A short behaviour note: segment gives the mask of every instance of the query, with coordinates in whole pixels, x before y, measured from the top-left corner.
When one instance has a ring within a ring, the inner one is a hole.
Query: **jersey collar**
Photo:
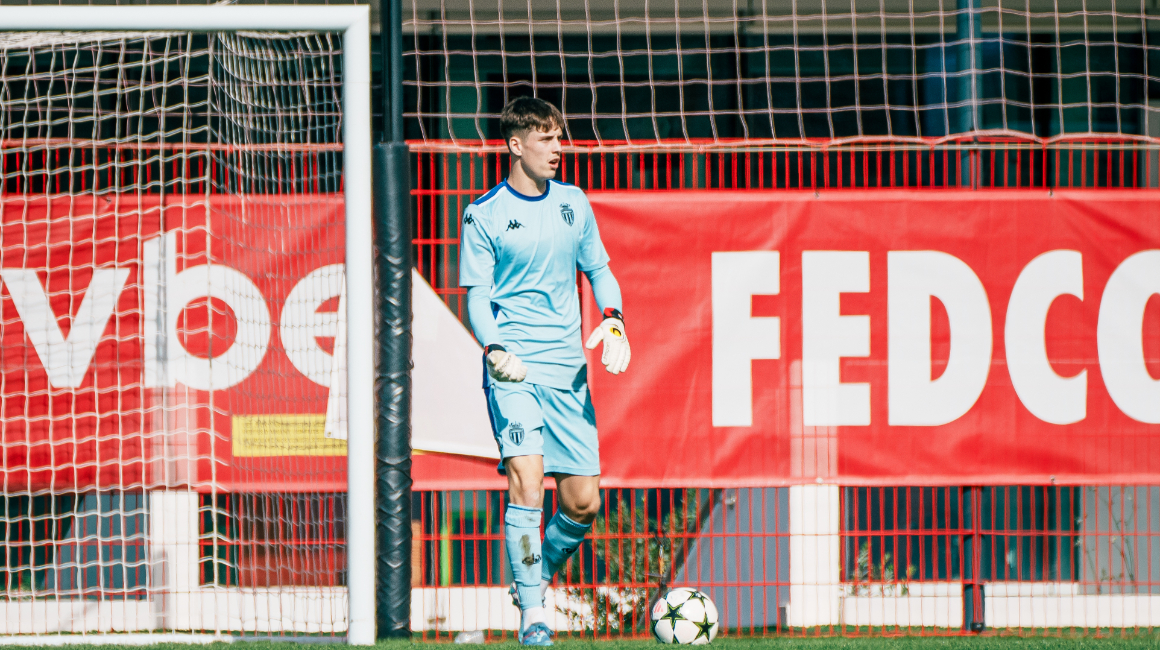
[[[549,179],[547,182],[545,191],[540,196],[531,196],[525,195],[517,191],[504,180],[503,185],[517,198],[525,201],[534,202],[540,201],[546,198],[550,193],[553,181]]]

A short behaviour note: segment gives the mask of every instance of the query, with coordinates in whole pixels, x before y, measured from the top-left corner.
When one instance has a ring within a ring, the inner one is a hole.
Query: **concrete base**
[[[181,600],[189,610],[181,618],[186,628],[164,628],[161,623],[167,618],[156,615],[158,601],[101,601],[76,599],[56,600],[0,601],[0,635],[111,632],[136,632],[171,629],[202,630],[232,633],[242,632],[269,633],[341,634],[346,631],[347,593],[346,588],[305,588],[223,589],[206,588],[182,595]]]
[[[993,583],[987,585],[986,616],[987,626],[993,628],[1070,627],[1089,628],[1098,627],[1113,628],[1160,627],[1160,595],[1114,594],[1084,595],[1079,593],[1079,586],[1075,583]]]
[[[851,626],[947,627],[961,627],[963,619],[962,584],[956,583],[912,583],[907,586],[905,596],[900,585],[870,586],[858,585],[858,595],[846,595],[842,597],[842,624]],[[842,592],[849,593],[851,588],[843,584]]]

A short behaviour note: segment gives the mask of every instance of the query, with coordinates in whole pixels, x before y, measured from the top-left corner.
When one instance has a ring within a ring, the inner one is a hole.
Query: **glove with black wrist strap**
[[[602,341],[604,345],[601,360],[607,371],[615,375],[625,371],[631,358],[631,352],[624,325],[624,318],[620,311],[614,308],[608,308],[603,311],[605,317],[598,327],[591,334],[586,345],[587,349],[595,349]]]
[[[485,349],[485,354],[487,369],[490,376],[497,381],[506,382],[521,382],[526,378],[527,368],[516,355],[507,351],[502,345],[493,343],[488,345]]]

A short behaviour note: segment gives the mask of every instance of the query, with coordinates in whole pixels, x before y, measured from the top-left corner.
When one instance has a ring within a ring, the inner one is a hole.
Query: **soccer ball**
[[[688,644],[697,645],[711,643],[718,630],[718,613],[714,604],[704,593],[690,588],[675,588],[666,593],[654,606],[651,613],[653,635],[659,642],[669,644]]]

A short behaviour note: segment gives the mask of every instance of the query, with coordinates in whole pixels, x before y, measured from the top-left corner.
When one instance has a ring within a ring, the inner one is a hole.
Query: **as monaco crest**
[[[569,204],[561,204],[560,207],[562,219],[570,226],[574,223],[574,213]]]

